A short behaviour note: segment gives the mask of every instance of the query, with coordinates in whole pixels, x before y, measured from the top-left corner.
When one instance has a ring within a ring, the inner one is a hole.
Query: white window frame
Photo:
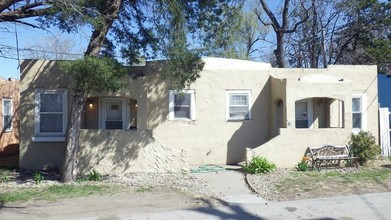
[[[226,121],[248,121],[252,120],[252,115],[251,110],[252,106],[251,95],[251,90],[226,90]],[[233,95],[246,95],[247,97],[247,104],[248,118],[241,119],[231,118],[230,115],[230,96]]]
[[[192,121],[196,120],[195,97],[195,90],[183,90],[179,92],[180,91],[173,90],[169,90],[169,120],[179,120]],[[190,118],[183,118],[175,117],[175,96],[181,94],[179,93],[189,94],[190,96]]]
[[[352,129],[353,133],[357,133],[362,130],[366,130],[367,128],[367,110],[366,112],[367,104],[367,99],[366,94],[362,93],[355,93],[357,94],[352,94],[352,105],[353,107],[353,98],[357,98],[361,99],[361,128],[354,128],[353,125],[353,114],[359,112],[353,112],[353,109],[351,106],[352,110],[352,123],[351,121]]]
[[[11,98],[3,98],[2,103],[2,107],[3,113],[2,117],[3,127],[3,131],[6,132],[11,132],[13,129],[13,99]],[[9,110],[10,108],[10,115],[6,114],[4,110],[5,108],[5,102],[8,101],[9,101],[10,105]],[[6,123],[5,116],[9,115],[11,120],[10,127],[11,128],[6,128]]]
[[[35,128],[35,136],[32,138],[34,142],[60,142],[65,141],[65,137],[67,126],[68,116],[67,111],[68,113],[68,93],[67,89],[36,89],[35,92],[35,118],[34,122]],[[60,132],[40,132],[40,104],[41,106],[40,99],[40,94],[59,94],[62,96],[63,102],[63,107],[62,112],[63,116],[62,127],[62,131]]]
[[[101,118],[100,122],[100,126],[102,129],[106,129],[106,106],[108,102],[121,102],[122,104],[122,130],[125,130],[127,126],[128,118],[127,119],[128,112],[127,103],[125,98],[102,98],[101,103],[102,103],[101,108],[102,116],[99,118]]]

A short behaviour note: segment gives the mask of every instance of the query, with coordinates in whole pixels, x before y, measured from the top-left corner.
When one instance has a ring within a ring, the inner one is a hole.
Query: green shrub
[[[268,161],[266,158],[257,156],[255,157],[253,157],[251,161],[244,166],[244,171],[251,174],[258,173],[266,173],[271,171],[275,169],[276,167],[277,166],[273,163]]]
[[[101,174],[97,171],[94,169],[93,170],[89,172],[88,180],[91,181],[101,181],[102,179]]]
[[[369,132],[364,131],[360,131],[357,135],[352,134],[352,135],[350,143],[351,149],[350,147],[351,153],[352,155],[359,158],[359,162],[361,165],[365,164],[368,160],[375,159],[381,153],[381,149],[379,145],[376,144],[376,140],[374,136]]]
[[[44,178],[43,177],[41,173],[37,172],[35,172],[33,176],[34,181],[37,185],[41,183]]]

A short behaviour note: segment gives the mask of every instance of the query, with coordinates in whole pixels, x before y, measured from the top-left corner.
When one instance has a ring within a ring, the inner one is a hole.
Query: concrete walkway
[[[225,170],[211,172],[199,173],[193,173],[194,176],[205,181],[215,189],[221,196],[221,200],[229,204],[265,204],[267,201],[260,197],[251,190],[247,186],[244,173],[241,171],[241,167],[237,166],[224,166]]]
[[[365,219],[370,220],[374,219],[379,220],[384,220],[391,219],[391,192],[382,193],[359,195],[322,198],[316,199],[300,200],[281,202],[272,202],[265,204],[230,204],[226,206],[213,207],[185,210],[181,210],[166,212],[133,214],[128,216],[116,216],[120,219],[145,220],[167,220],[171,219],[182,220],[205,219],[212,220],[233,219],[244,220],[267,219],[277,220],[294,219],[319,219],[330,220],[337,219],[342,220]]]

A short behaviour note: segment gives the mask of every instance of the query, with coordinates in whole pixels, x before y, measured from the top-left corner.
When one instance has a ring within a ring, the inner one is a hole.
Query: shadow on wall
[[[227,123],[241,123],[240,127],[233,135],[227,144],[227,164],[237,164],[246,160],[246,148],[254,148],[259,146],[268,141],[269,137],[270,115],[271,105],[270,101],[271,93],[271,82],[270,77],[267,82],[254,102],[250,110],[253,118],[249,121],[231,122]]]
[[[58,61],[42,60],[24,60],[21,64],[21,78],[20,91],[21,95],[20,106],[20,164],[22,169],[42,169],[46,163],[54,166],[59,167],[64,155],[65,142],[49,143],[50,142],[42,143],[32,142],[31,140],[34,135],[35,106],[34,104],[35,88],[42,88],[52,89],[65,88],[69,88],[70,84],[69,77],[59,70]],[[69,91],[69,97],[73,96],[70,89]],[[72,105],[69,98],[68,102],[70,107]]]
[[[121,173],[138,172],[142,171],[151,172],[171,171],[178,172],[188,163],[186,153],[178,151],[161,143],[153,137],[152,130],[167,119],[168,111],[168,88],[169,82],[163,78],[164,65],[160,62],[154,63],[149,64],[144,73],[135,80],[140,80],[144,86],[134,94],[130,94],[130,97],[137,99],[137,130],[82,130],[81,139],[80,141],[81,145],[79,153],[79,173],[86,173],[92,169],[96,169],[103,173]],[[130,89],[131,93],[137,91]]]
[[[154,141],[151,134],[147,132],[114,130],[82,130],[80,144],[78,167],[80,173],[86,173],[93,169],[100,169],[102,173],[111,172],[121,173],[126,171],[134,166],[138,166],[142,164],[135,164],[136,159],[140,157],[140,151]]]
[[[148,68],[148,82],[146,87],[143,93],[147,94],[148,103],[146,120],[148,121],[147,125],[149,130],[153,130],[159,125],[166,121],[167,119],[169,107],[168,106],[168,101],[169,97],[168,97],[170,86],[170,80],[163,77],[164,73],[165,65],[163,61],[160,62],[155,62],[149,63]]]

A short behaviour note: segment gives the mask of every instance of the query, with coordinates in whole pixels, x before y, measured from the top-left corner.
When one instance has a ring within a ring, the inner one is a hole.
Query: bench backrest
[[[344,146],[326,145],[322,145],[324,146],[316,147],[309,147],[310,153],[313,156],[333,156],[337,155],[342,156],[347,156],[349,155],[349,151],[347,147],[348,146]]]

